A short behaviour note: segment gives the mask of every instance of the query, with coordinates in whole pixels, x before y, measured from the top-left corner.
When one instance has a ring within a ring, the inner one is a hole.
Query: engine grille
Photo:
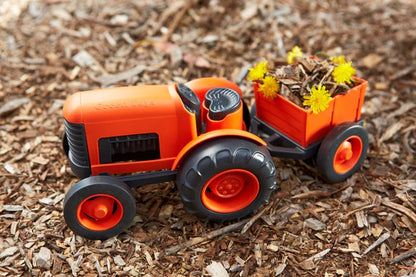
[[[148,133],[146,134],[141,134],[104,138],[100,138],[99,143],[100,163],[104,164],[105,163],[126,162],[131,161],[141,161],[158,159],[160,158],[159,139],[157,133]]]
[[[78,166],[85,167],[89,166],[88,148],[86,144],[85,129],[83,124],[79,124],[71,123],[65,120],[65,130],[68,142],[69,148],[69,157],[72,163]]]

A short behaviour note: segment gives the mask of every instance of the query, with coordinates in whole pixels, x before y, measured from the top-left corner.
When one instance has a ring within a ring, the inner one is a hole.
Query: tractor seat
[[[178,83],[177,86],[177,91],[186,109],[190,112],[195,114],[197,130],[197,134],[199,135],[200,134],[202,129],[201,112],[201,106],[200,101],[198,97],[195,92],[190,89],[190,88],[183,84]]]
[[[241,102],[241,98],[239,94],[234,90],[227,88],[215,88],[208,91],[205,96],[205,105],[209,110],[209,118],[218,121],[224,119],[226,115],[236,111],[240,108]]]

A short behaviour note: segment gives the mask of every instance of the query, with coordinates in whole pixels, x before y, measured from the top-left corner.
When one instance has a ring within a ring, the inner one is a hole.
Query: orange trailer
[[[329,107],[320,113],[314,114],[311,109],[306,110],[296,105],[279,94],[273,99],[264,97],[258,90],[258,85],[256,82],[254,87],[257,118],[265,122],[303,147],[307,147],[312,143],[324,138],[333,128],[341,123],[349,121],[353,122],[361,120],[361,109],[363,104],[367,83],[365,80],[356,79],[360,84],[350,89],[345,95],[336,95],[329,103]]]
[[[357,85],[349,90],[346,94],[336,96],[330,101],[327,109],[316,114],[310,109],[306,110],[289,101],[279,94],[273,99],[264,97],[258,90],[258,83],[254,84],[255,104],[252,114],[252,132],[265,138],[269,150],[273,156],[286,158],[303,159],[315,158],[319,172],[326,179],[331,182],[340,182],[352,175],[360,166],[364,159],[368,146],[368,133],[362,125],[361,110],[364,100],[367,85],[367,81],[356,78]]]

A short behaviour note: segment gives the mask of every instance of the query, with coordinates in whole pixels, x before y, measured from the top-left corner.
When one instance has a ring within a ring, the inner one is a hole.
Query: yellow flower
[[[343,55],[339,55],[341,56],[337,56],[333,58],[332,59],[333,62],[340,65],[346,63],[345,58],[345,56]]]
[[[294,46],[291,51],[287,54],[287,61],[289,65],[298,59],[302,58],[303,54],[301,48],[298,46]]]
[[[267,66],[268,68],[268,63],[269,62],[265,61],[257,64],[254,68],[250,68],[249,71],[249,75],[248,80],[252,81],[261,80],[263,79],[265,75],[268,71]]]
[[[329,105],[329,103],[332,98],[329,94],[329,92],[327,91],[325,86],[323,86],[319,85],[318,88],[314,87],[312,87],[311,91],[310,96],[304,96],[305,101],[303,103],[304,106],[310,106],[314,114],[316,114],[320,112],[320,111],[324,111]]]
[[[267,98],[275,98],[280,88],[280,86],[279,84],[274,77],[270,76],[266,76],[263,80],[263,84],[260,85],[258,90],[263,93],[263,95]]]
[[[352,75],[355,74],[356,70],[352,66],[352,62],[347,62],[349,63],[344,63],[340,64],[334,68],[334,72],[333,70],[332,75],[333,76],[337,84],[346,83],[350,84]]]

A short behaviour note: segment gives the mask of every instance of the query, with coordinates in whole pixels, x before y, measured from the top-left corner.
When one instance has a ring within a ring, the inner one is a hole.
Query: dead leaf
[[[376,54],[372,53],[362,59],[363,64],[368,68],[372,69],[376,67],[383,59],[384,58]]]
[[[127,80],[133,77],[138,75],[148,68],[149,67],[147,67],[143,65],[137,65],[131,69],[117,74],[109,74],[101,75],[94,80],[100,83],[104,86],[108,86],[112,84],[114,84],[120,81]]]
[[[19,98],[11,100],[7,102],[3,105],[0,108],[0,117],[8,114],[19,108],[27,103],[31,102],[30,101],[30,99],[25,97],[23,98]]]
[[[380,144],[390,139],[400,131],[403,127],[403,123],[400,121],[398,121],[391,125],[385,130],[383,134],[378,141],[378,145],[382,145]]]
[[[210,68],[211,66],[211,65],[208,60],[200,56],[197,56],[193,54],[188,53],[183,56],[183,60],[188,64],[191,66],[199,67],[200,68]]]
[[[221,263],[214,261],[212,261],[210,265],[206,267],[207,272],[213,277],[228,277],[229,275],[224,267]]]

